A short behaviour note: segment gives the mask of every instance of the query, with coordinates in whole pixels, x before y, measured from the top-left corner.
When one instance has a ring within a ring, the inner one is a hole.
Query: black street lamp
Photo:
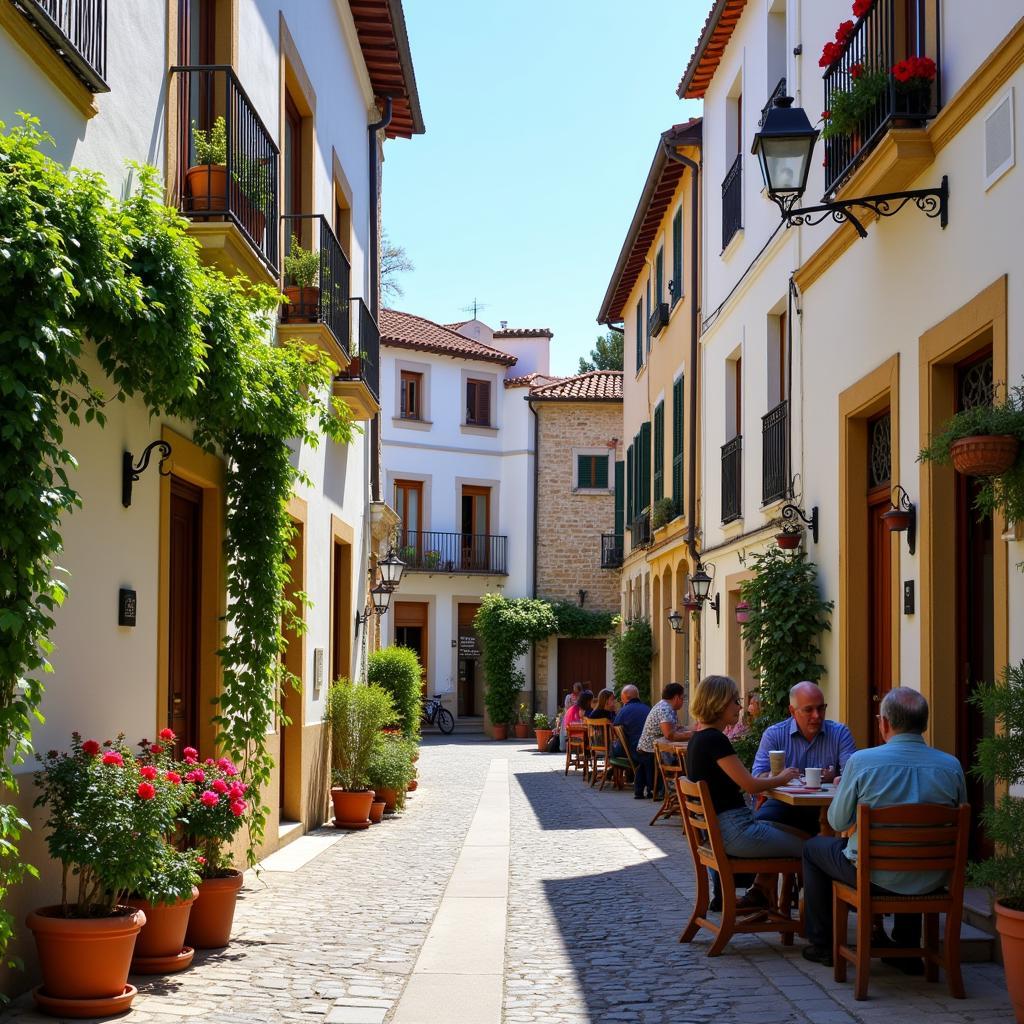
[[[378,562],[377,566],[380,572],[382,585],[392,591],[397,589],[401,581],[406,566],[405,562],[398,557],[393,548],[389,548],[386,558]]]
[[[793,97],[781,96],[765,116],[761,130],[754,135],[751,152],[757,157],[768,196],[778,205],[785,221],[792,225],[814,225],[830,217],[839,223],[850,222],[862,238],[868,234],[852,208],[862,208],[880,217],[891,217],[909,203],[916,205],[927,217],[939,219],[942,229],[948,224],[948,179],[944,175],[939,188],[888,193],[849,199],[837,199],[814,206],[795,208],[805,191],[812,157],[820,132],[814,129],[802,108],[793,108]]]
[[[685,631],[682,626],[682,616],[677,610],[673,609],[667,616],[669,624],[674,633],[680,634]]]

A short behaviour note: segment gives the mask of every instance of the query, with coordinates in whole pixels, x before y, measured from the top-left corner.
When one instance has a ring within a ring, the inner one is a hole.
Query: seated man
[[[789,693],[789,711],[791,717],[769,727],[764,732],[752,766],[752,774],[757,777],[769,775],[769,750],[782,750],[786,752],[785,766],[803,769],[810,767],[823,769],[822,780],[830,783],[842,771],[850,757],[856,752],[856,745],[848,726],[825,718],[826,706],[822,690],[814,682],[802,681],[793,686]],[[819,811],[815,808],[796,808],[769,797],[757,813],[758,819],[790,825],[810,835],[817,835],[820,830]]]
[[[622,704],[613,721],[613,725],[622,727],[633,763],[639,767],[638,744],[651,707],[640,700],[638,687],[628,684],[622,688],[620,696]],[[639,770],[634,781],[634,793],[641,799],[646,784]],[[612,744],[612,757],[621,757],[626,756],[617,738]]]
[[[828,821],[836,831],[843,831],[855,824],[858,804],[880,807],[908,804],[931,803],[955,807],[968,801],[962,767],[954,756],[928,747],[923,738],[929,712],[926,698],[916,690],[900,686],[891,690],[882,701],[879,722],[884,745],[855,753],[846,766],[836,797],[829,809]],[[806,843],[803,854],[806,932],[810,944],[801,951],[805,959],[831,966],[833,921],[832,879],[856,886],[857,834],[847,838],[817,836]],[[920,895],[939,889],[947,880],[942,872],[919,872],[872,871],[872,883],[884,891],[905,895]],[[895,916],[893,939],[897,946],[910,947],[920,945],[922,920],[918,913]],[[919,958],[882,960],[909,974],[922,974],[925,966]],[[873,944],[884,944],[888,937],[881,936]]]
[[[638,745],[638,775],[643,775],[644,789],[635,788],[634,797],[641,798],[647,793],[653,793],[657,785],[657,777],[653,760],[654,742],[665,740],[683,741],[691,739],[692,731],[680,727],[677,713],[684,703],[685,689],[679,682],[671,682],[662,689],[662,698],[650,711],[646,718]]]

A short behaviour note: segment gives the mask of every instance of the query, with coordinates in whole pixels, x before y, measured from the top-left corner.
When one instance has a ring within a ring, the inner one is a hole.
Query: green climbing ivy
[[[610,633],[613,628],[614,615],[611,613],[588,610],[570,602],[548,602],[555,616],[556,624],[554,631],[557,635],[572,638],[582,638],[604,636]]]
[[[41,721],[42,675],[48,672],[54,609],[67,595],[68,581],[56,562],[62,547],[60,521],[82,503],[71,481],[76,461],[64,438],[67,425],[104,424],[107,403],[137,395],[155,415],[175,415],[194,423],[194,442],[224,458],[226,469],[226,550],[229,630],[220,652],[225,674],[216,721],[220,748],[239,763],[254,790],[269,783],[272,764],[265,742],[279,708],[283,619],[291,622],[296,610],[284,599],[292,530],[285,503],[300,475],[291,462],[294,445],[316,446],[321,437],[348,444],[355,429],[347,409],[331,397],[332,364],[311,349],[268,345],[278,293],[205,268],[178,212],[164,205],[157,170],[137,166],[138,186],[125,200],[112,199],[100,174],[65,169],[42,151],[50,141],[34,118],[22,114],[22,123],[9,129],[0,121],[0,368],[0,612],[0,788],[17,791],[14,768],[31,753],[32,723]],[[16,847],[25,823],[12,804],[0,804],[0,897],[31,868],[20,860]],[[267,809],[254,799],[248,822],[250,864],[265,827]],[[106,379],[92,381],[83,358],[90,345]],[[11,937],[11,918],[0,910],[0,951]]]
[[[642,701],[651,702],[651,670],[654,648],[652,630],[648,621],[642,618],[634,619],[619,632],[618,628],[623,621],[617,616],[614,621],[616,629],[607,642],[611,651],[615,683],[618,688],[628,684],[637,685]]]

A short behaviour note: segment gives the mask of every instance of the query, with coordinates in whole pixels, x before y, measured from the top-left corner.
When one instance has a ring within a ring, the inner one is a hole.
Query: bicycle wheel
[[[442,707],[438,709],[436,723],[440,731],[444,734],[450,734],[454,731],[455,723],[453,715],[445,708]]]

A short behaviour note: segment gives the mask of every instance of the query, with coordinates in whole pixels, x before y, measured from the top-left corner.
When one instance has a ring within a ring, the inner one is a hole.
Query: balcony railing
[[[401,530],[399,534],[398,556],[406,563],[407,570],[420,572],[498,575],[507,575],[507,536],[481,535],[455,532],[413,531]]]
[[[786,95],[786,78],[782,77],[773,89],[761,111],[761,115],[758,124],[759,128],[763,127],[765,118],[773,106],[777,98],[781,97]]]
[[[878,0],[857,23],[841,57],[826,69],[824,76],[825,109],[831,109],[834,95],[851,91],[861,71],[883,71],[888,77],[885,90],[851,135],[838,135],[825,140],[825,195],[835,192],[859,161],[872,150],[895,123],[914,125],[935,117],[941,104],[941,71],[938,29],[940,22],[939,0],[934,0],[934,20],[925,18],[926,3],[922,2],[918,7],[922,21],[931,21],[935,28],[931,39],[922,24],[916,33],[906,23],[906,4],[901,0]],[[925,88],[910,88],[897,82],[891,70],[903,57],[910,56],[931,56],[937,66],[934,82]]]
[[[789,485],[787,467],[788,401],[784,400],[762,418],[762,505],[786,497]]]
[[[721,520],[723,524],[740,518],[742,511],[742,436],[738,435],[721,447]]]
[[[171,69],[177,88],[177,177],[175,188],[183,215],[198,221],[233,221],[276,278],[279,264],[278,148],[229,65],[204,66],[176,66]],[[196,139],[205,144],[197,155]],[[218,140],[223,131],[223,147]]]
[[[722,250],[726,248],[732,238],[742,227],[742,153],[738,153],[722,184]]]
[[[350,314],[352,318],[352,339],[349,351],[351,360],[349,367],[339,374],[338,380],[359,380],[366,386],[375,401],[379,403],[379,367],[380,335],[377,323],[362,298],[354,297],[350,300]]]
[[[110,87],[105,82],[107,67],[107,0],[15,0],[14,6],[37,30],[87,88],[93,93],[108,92]]]
[[[624,539],[622,534],[601,534],[601,569],[615,569],[621,567],[624,559]]]
[[[656,336],[667,326],[669,319],[669,305],[665,302],[655,302],[650,314],[648,326],[649,332],[652,336]]]
[[[299,287],[286,274],[284,291],[289,301],[281,306],[280,317],[282,323],[323,323],[330,330],[341,349],[348,355],[350,335],[349,315],[350,265],[333,231],[324,216],[311,214],[283,215],[285,246],[285,266],[292,253],[292,237],[302,246],[317,254],[317,277],[315,286]]]
[[[650,510],[646,509],[635,517],[630,525],[631,539],[631,546],[633,550],[650,546],[652,534]]]

